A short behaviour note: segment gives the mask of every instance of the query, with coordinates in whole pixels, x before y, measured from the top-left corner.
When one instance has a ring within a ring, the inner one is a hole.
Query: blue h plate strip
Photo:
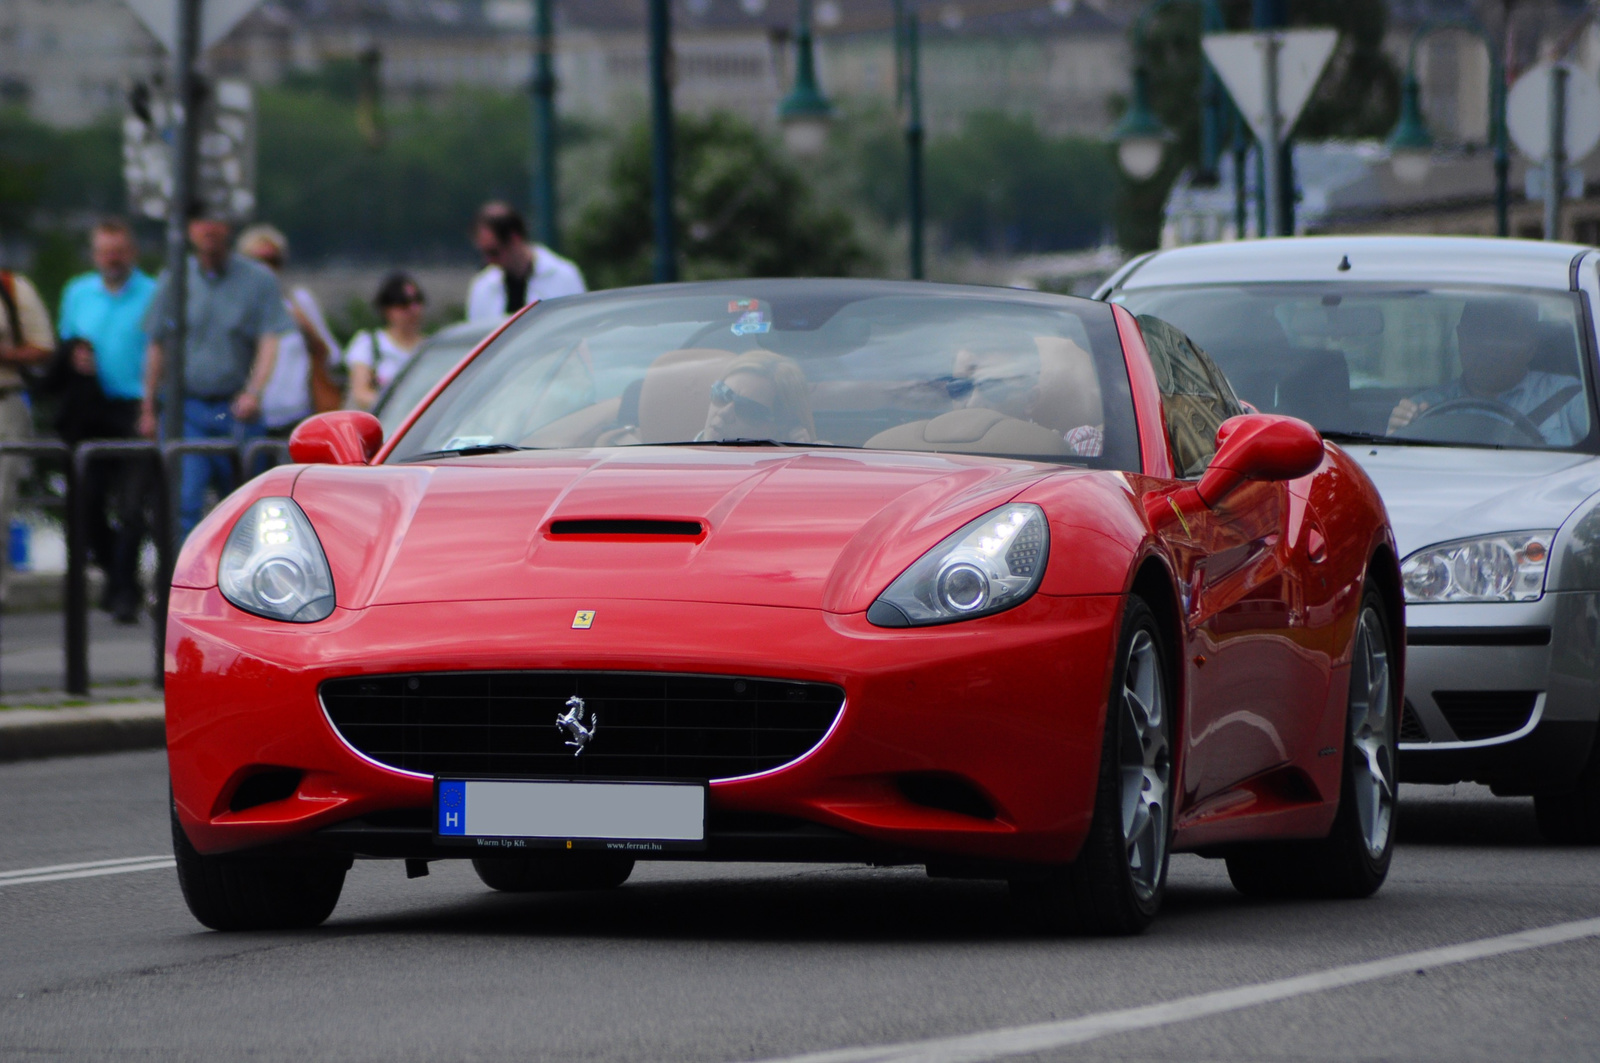
[[[466,783],[462,781],[440,781],[438,785],[438,834],[443,835],[465,835],[465,803]]]

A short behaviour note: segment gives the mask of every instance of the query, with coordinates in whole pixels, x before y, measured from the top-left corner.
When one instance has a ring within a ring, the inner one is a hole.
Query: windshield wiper
[[[539,449],[503,443],[494,443],[425,452],[405,459],[410,462],[446,457],[465,457],[534,449]]]
[[[1320,432],[1325,439],[1340,443],[1351,442],[1404,446],[1447,447],[1460,446],[1465,444],[1442,441],[1404,437],[1361,431],[1328,430]]]
[[[628,446],[657,446],[668,447],[691,446],[755,447],[795,448],[802,449],[820,448],[833,449],[862,449],[851,445],[816,442],[783,441],[766,438],[737,437],[732,439],[706,440],[688,440],[626,444]]]

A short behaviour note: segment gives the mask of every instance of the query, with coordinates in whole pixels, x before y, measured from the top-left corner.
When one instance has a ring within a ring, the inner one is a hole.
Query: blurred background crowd
[[[1569,0],[671,0],[670,76],[674,133],[676,272],[681,279],[798,275],[919,276],[1086,292],[1130,255],[1159,245],[1260,235],[1260,159],[1239,121],[1206,137],[1199,38],[1203,27],[1326,26],[1339,30],[1339,48],[1285,150],[1294,189],[1288,231],[1495,232],[1489,83],[1555,53],[1600,77],[1600,32],[1592,3]],[[262,0],[202,53],[200,72],[237,117],[228,209],[206,209],[192,222],[182,435],[202,439],[284,438],[305,415],[335,408],[376,409],[387,426],[496,323],[529,301],[655,278],[649,40],[646,0]],[[155,439],[162,349],[162,213],[138,160],[164,151],[160,110],[173,69],[168,51],[125,0],[0,0],[0,439]],[[93,557],[107,577],[101,604],[121,620],[138,614],[151,473],[130,458],[91,476]],[[1107,140],[1113,126],[1145,106],[1164,138],[1152,169],[1131,173]],[[1409,78],[1431,139],[1425,180],[1402,173],[1392,139]],[[1600,241],[1600,156],[1583,160],[1562,237]],[[183,529],[232,481],[226,461],[187,460],[180,489]],[[0,459],[0,529],[11,525],[16,495],[59,495],[59,481],[13,457]],[[1520,158],[1512,168],[1511,233],[1542,236]],[[10,561],[28,564],[27,530],[12,527]],[[906,11],[917,14],[920,36],[902,32]],[[541,130],[541,92],[554,120]],[[800,138],[797,117],[821,126]]]

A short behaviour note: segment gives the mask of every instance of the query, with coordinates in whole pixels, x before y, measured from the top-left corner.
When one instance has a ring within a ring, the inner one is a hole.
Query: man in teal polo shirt
[[[69,365],[61,368],[89,386],[68,388],[64,401],[85,407],[64,410],[59,428],[81,438],[137,438],[147,340],[143,322],[156,288],[155,280],[136,268],[137,247],[129,225],[117,218],[98,223],[92,233],[91,257],[96,270],[73,279],[63,292],[58,331],[68,351]],[[88,482],[89,547],[108,580],[102,605],[122,623],[135,623],[141,598],[138,585],[138,556],[145,529],[144,511],[149,481],[149,461],[144,459],[98,460],[90,466]],[[108,499],[116,527],[108,519]]]

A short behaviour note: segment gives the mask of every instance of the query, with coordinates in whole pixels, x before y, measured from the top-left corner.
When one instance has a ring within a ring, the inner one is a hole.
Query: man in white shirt
[[[471,281],[467,301],[467,320],[474,322],[495,323],[517,312],[530,303],[587,292],[585,282],[577,265],[540,244],[529,243],[525,222],[521,214],[504,202],[490,202],[478,212],[474,234],[475,244],[488,265]]]

